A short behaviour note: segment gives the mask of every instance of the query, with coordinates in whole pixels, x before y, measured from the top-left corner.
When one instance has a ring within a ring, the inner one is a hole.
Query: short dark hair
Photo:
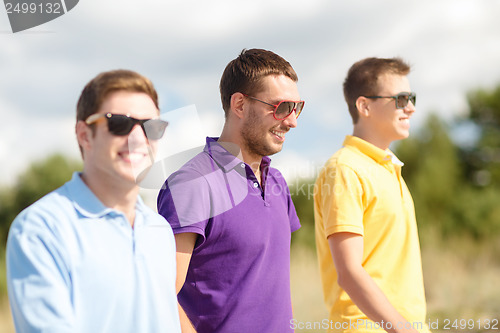
[[[378,95],[380,88],[378,84],[379,77],[380,77],[386,74],[407,75],[410,71],[410,65],[398,57],[392,58],[380,58],[370,57],[359,61],[352,65],[343,84],[344,96],[348,106],[354,124],[357,123],[359,116],[356,104],[357,99],[361,96]]]
[[[227,117],[230,106],[231,97],[234,93],[239,92],[250,95],[254,95],[262,89],[262,79],[267,76],[272,75],[284,75],[297,82],[298,78],[296,73],[290,64],[280,56],[270,51],[261,49],[243,49],[239,56],[228,64],[225,69],[221,78],[220,85],[221,100],[223,108]]]

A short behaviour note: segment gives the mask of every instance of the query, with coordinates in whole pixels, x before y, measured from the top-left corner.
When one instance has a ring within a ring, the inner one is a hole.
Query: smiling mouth
[[[271,130],[271,133],[275,135],[279,140],[284,141],[285,139],[285,133],[287,133],[283,131]]]
[[[147,156],[147,154],[143,152],[123,152],[119,153],[119,156],[125,160],[131,163],[135,163],[140,162]]]

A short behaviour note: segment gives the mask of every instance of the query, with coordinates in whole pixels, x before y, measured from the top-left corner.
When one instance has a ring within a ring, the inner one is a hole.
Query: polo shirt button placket
[[[263,195],[263,194],[260,188],[259,189],[259,185],[257,181],[255,179],[253,182],[253,188],[261,194],[262,197]]]

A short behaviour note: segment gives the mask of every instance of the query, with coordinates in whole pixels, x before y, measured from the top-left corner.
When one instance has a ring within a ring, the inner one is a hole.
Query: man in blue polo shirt
[[[182,332],[217,332],[221,333],[250,332],[291,332],[292,311],[290,289],[290,233],[301,227],[287,186],[281,173],[270,166],[269,156],[282,150],[286,133],[297,125],[297,118],[305,104],[300,99],[296,83],[297,75],[289,63],[273,52],[257,49],[245,50],[226,67],[220,82],[221,97],[226,119],[220,138],[207,138],[205,149],[168,178],[158,197],[158,210],[171,224],[176,238],[177,252],[177,286]]]
[[[175,289],[175,249],[173,233],[165,219],[146,206],[138,196],[139,188],[134,174],[149,167],[156,149],[157,141],[164,133],[167,123],[159,119],[157,94],[150,80],[134,72],[123,70],[102,73],[89,82],[82,92],[77,105],[76,135],[83,159],[83,172],[74,174],[72,180],[21,212],[11,226],[7,246],[7,276],[9,299],[17,332],[180,332],[180,328]]]

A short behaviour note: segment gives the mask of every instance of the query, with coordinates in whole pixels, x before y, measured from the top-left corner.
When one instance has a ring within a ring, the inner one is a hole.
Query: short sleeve
[[[321,196],[320,204],[322,208],[323,217],[326,237],[339,232],[349,232],[363,235],[363,216],[364,212],[363,203],[363,190],[362,183],[355,171],[349,167],[344,165],[327,166],[323,175],[324,179],[320,186]]]
[[[37,332],[41,331],[60,332],[75,332],[75,320],[71,298],[71,278],[64,259],[64,250],[54,233],[49,230],[43,218],[40,214],[25,211],[13,222],[9,235],[7,245],[7,275],[9,298],[16,330],[22,332]]]
[[[157,200],[158,213],[164,217],[172,227],[174,234],[191,232],[196,233],[202,236],[203,240],[206,238],[205,231],[211,214],[210,195],[210,189],[205,177],[193,170],[185,170],[181,169],[170,176],[159,193]]]

